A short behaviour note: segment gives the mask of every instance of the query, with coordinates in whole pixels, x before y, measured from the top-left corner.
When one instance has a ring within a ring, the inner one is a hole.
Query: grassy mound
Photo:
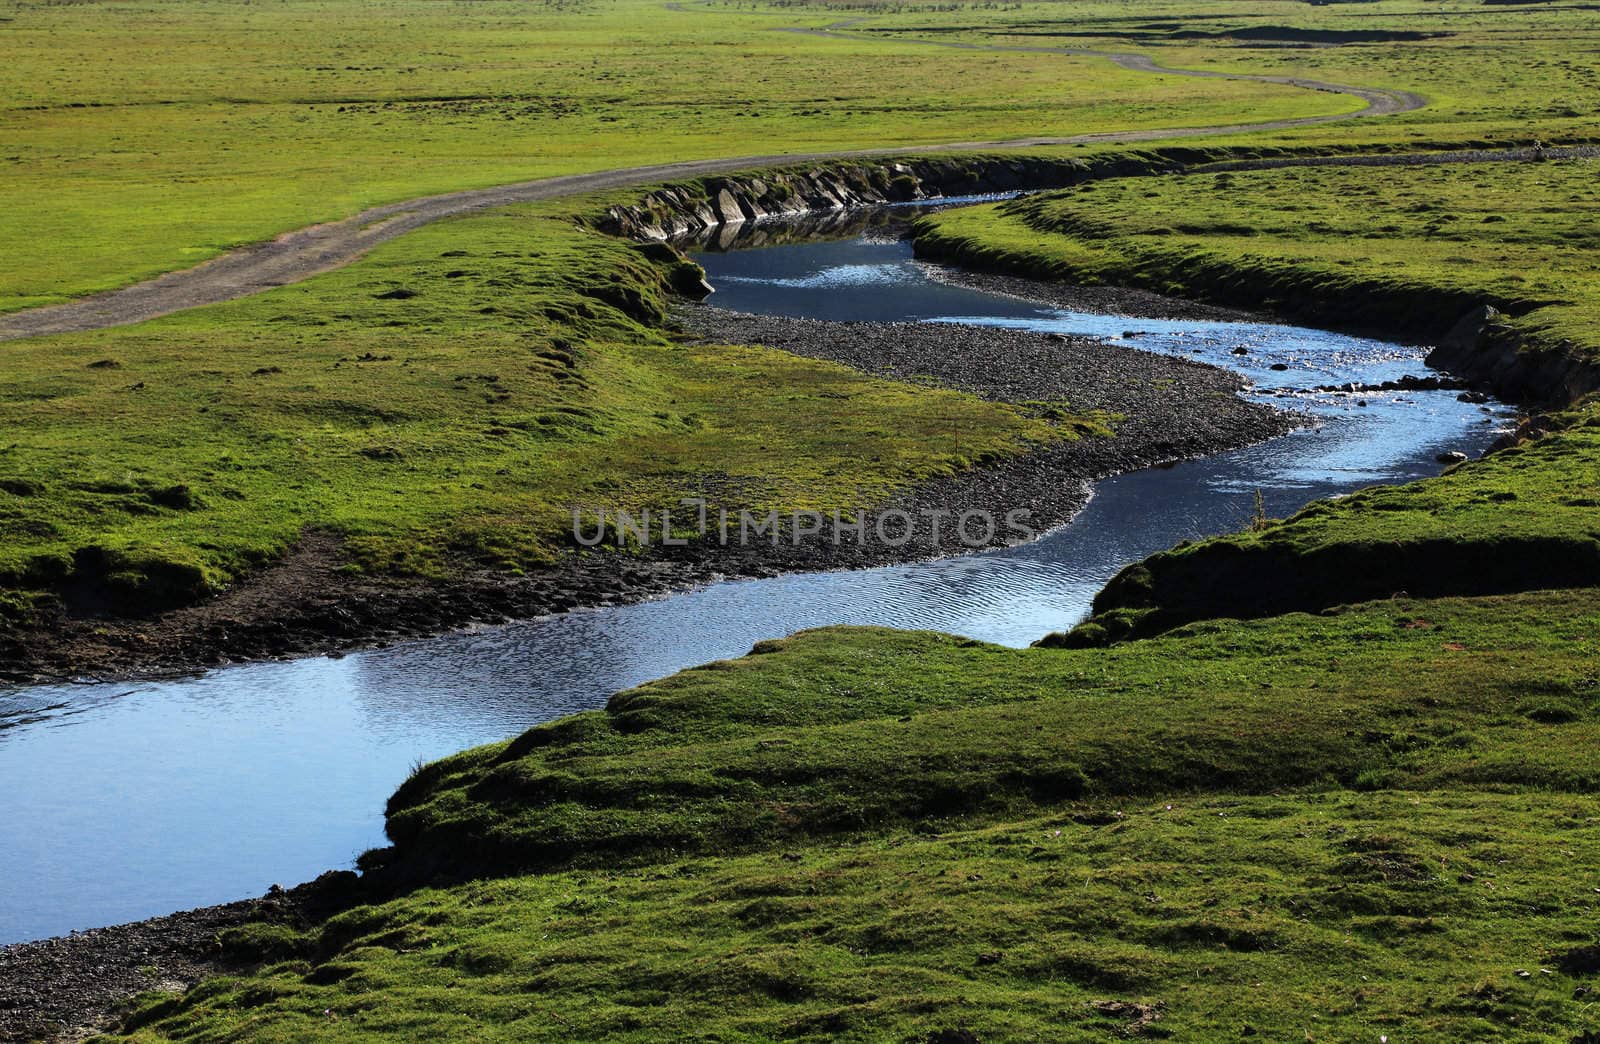
[[[1596,1025],[1581,996],[1595,981],[1579,971],[1596,909],[1589,879],[1574,871],[1600,860],[1592,800],[1559,795],[1463,790],[1215,798],[1185,794],[950,831],[713,859],[671,861],[641,869],[559,873],[433,890],[345,915],[309,934],[276,934],[274,961],[257,974],[212,981],[180,1001],[157,1001],[135,1017],[135,1040],[254,1041],[371,1039],[837,1041],[1196,1039],[1425,1039],[1572,1040]]]
[[[1295,786],[1443,786],[1466,782],[1587,791],[1600,781],[1582,746],[1595,738],[1593,623],[1600,591],[1483,601],[1395,602],[1322,616],[1199,625],[1157,639],[1100,650],[1011,650],[939,635],[864,629],[822,630],[761,646],[744,660],[712,664],[614,697],[607,709],[536,728],[509,743],[471,750],[422,769],[390,799],[388,828],[396,847],[367,858],[404,878],[579,866],[733,850],[857,831],[939,829],[966,816],[1014,815],[1063,802],[1179,791],[1262,793]]]
[[[138,1040],[345,1039],[1091,1040],[1113,1035],[1353,1039],[1399,1032],[1453,1039],[1571,1036],[1597,1028],[1584,1001],[1597,900],[1581,869],[1600,858],[1592,751],[1600,726],[1600,591],[1364,606],[1331,615],[1209,625],[1104,651],[1005,650],[940,636],[855,629],[812,632],[618,696],[604,713],[581,715],[427,768],[396,796],[390,813],[403,858],[473,856],[542,863],[546,873],[425,890],[348,912],[305,934],[268,924],[239,931],[224,943],[262,968],[146,1005],[128,1027]]]

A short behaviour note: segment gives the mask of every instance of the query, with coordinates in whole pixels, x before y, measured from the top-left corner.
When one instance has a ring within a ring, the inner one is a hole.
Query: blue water
[[[1180,541],[1240,527],[1259,489],[1271,514],[1284,515],[1313,498],[1438,473],[1437,452],[1482,450],[1508,415],[1461,403],[1449,392],[1353,396],[1275,396],[1265,389],[1380,381],[1422,369],[1422,349],[1276,325],[1152,320],[1064,312],[933,282],[901,243],[859,239],[704,256],[719,306],[823,318],[976,322],[1101,336],[1113,352],[1125,344],[1211,361],[1245,373],[1263,390],[1252,393],[1317,415],[1318,427],[1214,458],[1102,481],[1075,523],[1021,547],[925,564],[729,583],[641,605],[588,611],[353,654],[230,668],[182,681],[37,687],[0,696],[0,793],[9,796],[0,824],[0,942],[37,938],[252,895],[347,865],[360,850],[382,843],[382,803],[414,763],[510,735],[557,716],[601,706],[609,693],[708,660],[740,655],[758,640],[830,623],[932,628],[1019,646],[1081,619],[1094,592],[1123,564]]]

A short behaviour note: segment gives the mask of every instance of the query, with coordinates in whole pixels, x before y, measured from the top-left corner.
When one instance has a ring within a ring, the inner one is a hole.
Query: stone
[[[725,225],[742,223],[746,217],[734,195],[726,188],[722,188],[716,195],[713,203],[718,222]]]
[[[1472,351],[1479,346],[1485,333],[1494,321],[1500,317],[1501,313],[1491,305],[1482,305],[1461,317],[1440,343],[1440,347],[1453,351]]]

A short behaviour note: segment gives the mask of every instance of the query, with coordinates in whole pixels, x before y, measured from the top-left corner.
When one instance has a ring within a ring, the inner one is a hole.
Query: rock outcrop
[[[1060,187],[1105,174],[1082,160],[1026,158],[940,158],[838,162],[759,171],[746,175],[714,177],[658,188],[633,206],[610,206],[596,224],[602,231],[639,240],[665,240],[701,234],[711,229],[731,229],[768,217],[836,211],[893,203]]]

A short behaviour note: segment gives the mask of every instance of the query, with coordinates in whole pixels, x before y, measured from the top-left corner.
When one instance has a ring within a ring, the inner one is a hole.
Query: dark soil
[[[288,891],[276,889],[264,897],[178,913],[131,924],[89,930],[64,937],[0,947],[0,1042],[84,1039],[108,1028],[126,1010],[130,998],[142,993],[186,989],[205,978],[240,967],[225,956],[217,940],[220,932],[253,921],[270,921],[301,926],[321,920],[352,903],[360,892],[353,873],[329,873],[316,881]]]

